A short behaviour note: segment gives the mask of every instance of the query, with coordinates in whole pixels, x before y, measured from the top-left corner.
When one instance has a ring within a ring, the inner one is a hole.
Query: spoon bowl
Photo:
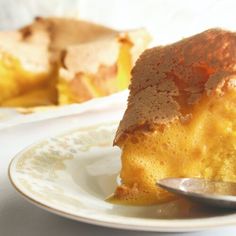
[[[230,208],[236,209],[236,183],[231,182],[213,181],[200,178],[165,178],[158,181],[157,184],[160,187],[168,191],[185,197],[190,199],[194,201],[200,202],[207,205],[224,208]]]

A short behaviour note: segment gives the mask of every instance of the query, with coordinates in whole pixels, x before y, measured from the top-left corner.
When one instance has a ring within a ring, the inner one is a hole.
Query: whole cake
[[[121,185],[116,190],[111,200],[119,203],[136,204],[154,204],[169,201],[174,196],[156,186],[157,179],[168,177],[200,177],[215,180],[231,181],[236,182],[236,33],[231,32],[220,29],[211,29],[170,45],[148,49],[141,55],[132,71],[132,76],[127,109],[117,131],[114,143],[122,149]]]
[[[133,65],[137,58],[146,48],[151,38],[145,29],[140,29],[129,31],[118,31],[104,26],[89,22],[75,19],[48,17],[50,18],[38,18],[31,24],[16,31],[7,32],[5,31],[0,32],[0,106],[9,107],[26,107],[60,105],[83,102],[96,97],[106,96],[127,88],[130,82],[130,72]]]

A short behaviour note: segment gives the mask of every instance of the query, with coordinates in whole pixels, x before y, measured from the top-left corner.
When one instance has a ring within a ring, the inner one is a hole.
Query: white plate
[[[76,220],[93,224],[117,228],[150,231],[174,232],[193,231],[211,228],[217,226],[224,226],[236,223],[236,213],[204,208],[196,204],[181,200],[156,206],[138,207],[114,205],[103,200],[114,191],[116,184],[116,180],[120,167],[120,150],[116,147],[112,147],[112,142],[118,122],[114,123],[98,124],[98,125],[68,132],[60,136],[44,140],[30,147],[17,155],[10,164],[9,171],[10,180],[15,188],[20,193],[27,199],[38,206],[57,214]]]

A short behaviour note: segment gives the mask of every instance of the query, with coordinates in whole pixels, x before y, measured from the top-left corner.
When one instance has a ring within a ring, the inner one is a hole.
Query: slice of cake
[[[133,70],[127,109],[117,131],[114,143],[122,149],[122,168],[120,174],[122,184],[118,186],[111,200],[118,203],[139,204],[155,204],[170,200],[174,196],[157,187],[156,183],[158,179],[169,177],[198,177],[215,180],[236,182],[236,33],[218,29],[211,29],[167,46],[153,48],[145,51],[138,60]]]

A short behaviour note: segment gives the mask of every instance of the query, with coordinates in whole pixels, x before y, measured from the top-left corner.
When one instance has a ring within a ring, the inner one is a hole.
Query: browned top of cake
[[[134,63],[138,56],[144,48],[146,48],[150,40],[149,34],[143,29],[139,29],[134,31],[124,32],[118,32],[111,34],[107,34],[102,37],[98,37],[91,41],[84,43],[76,45],[68,46],[64,51],[64,55],[62,58],[62,65],[69,71],[73,73],[84,71],[91,73],[96,73],[100,65],[107,66],[111,66],[115,64],[118,57],[120,46],[121,48],[121,43],[129,43],[131,46],[131,58]]]
[[[223,93],[229,84],[231,86],[236,86],[236,33],[219,29],[212,29],[182,40],[173,44],[162,47],[157,47],[147,50],[141,55],[132,71],[132,79],[130,87],[130,92],[127,109],[119,126],[114,143],[117,144],[122,135],[133,131],[138,128],[141,130],[142,128],[149,129],[155,125],[164,125],[177,119],[183,122],[191,118],[191,111],[196,104],[203,98],[215,93]]]
[[[63,66],[72,74],[79,71],[96,72],[99,65],[113,65],[116,61],[119,50],[121,40],[127,40],[134,45],[131,52],[133,57],[132,59],[136,61],[137,57],[144,49],[150,41],[150,37],[145,29],[140,29],[132,31],[120,32],[104,26],[97,24],[80,20],[65,18],[57,18],[55,17],[43,18],[38,17],[31,25],[25,27],[20,30],[26,41],[38,41],[42,43],[48,44],[48,48],[51,53],[51,62],[57,61],[62,51],[64,51],[61,58]]]
[[[68,46],[85,43],[92,41],[96,38],[101,37],[105,37],[108,35],[115,35],[116,31],[106,27],[92,23],[75,19],[65,18],[58,18],[54,17],[44,18],[38,17],[32,24],[21,29],[25,36],[25,37],[29,39],[39,34],[44,34],[45,38],[43,39],[46,40],[46,35],[50,41],[50,49],[55,50],[63,50]]]

